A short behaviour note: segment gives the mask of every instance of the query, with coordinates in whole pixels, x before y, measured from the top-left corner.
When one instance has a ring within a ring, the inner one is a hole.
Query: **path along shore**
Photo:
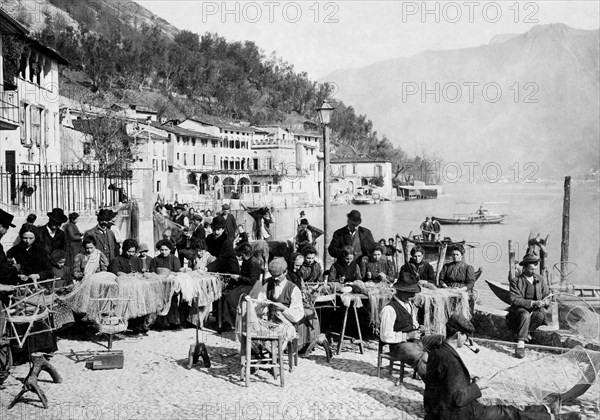
[[[20,378],[27,376],[28,364],[16,366],[5,383],[6,389],[0,393],[0,419],[285,419],[423,419],[422,399],[424,384],[407,373],[403,384],[396,387],[386,368],[382,370],[381,378],[376,377],[377,346],[375,342],[369,342],[362,356],[356,346],[348,346],[328,364],[323,349],[318,347],[308,359],[300,358],[297,366],[292,373],[286,372],[284,388],[265,370],[252,375],[248,389],[239,380],[239,345],[233,333],[218,335],[209,330],[201,331],[201,340],[206,343],[212,362],[212,368],[203,368],[201,362],[190,370],[186,370],[188,348],[195,340],[195,331],[189,328],[177,331],[150,331],[148,335],[139,337],[121,336],[114,341],[113,349],[125,351],[124,369],[92,371],[86,368],[84,362],[76,362],[70,353],[103,350],[98,343],[61,338],[58,344],[59,350],[51,361],[63,377],[63,383],[54,384],[46,373],[40,374],[40,384],[49,400],[49,408],[45,411],[33,393],[27,393],[28,403],[19,402],[11,411],[6,408],[21,388]],[[528,351],[524,360],[514,359],[511,348],[499,346],[482,347],[478,355],[465,348],[457,349],[473,376],[487,376],[520,363],[543,357],[543,353]],[[589,420],[600,418],[600,387],[597,382],[587,392],[562,410],[576,410]],[[491,403],[496,396],[484,389],[481,401]]]

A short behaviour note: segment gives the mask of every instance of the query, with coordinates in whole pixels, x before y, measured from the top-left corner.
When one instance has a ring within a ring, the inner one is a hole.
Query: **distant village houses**
[[[321,128],[310,120],[292,126],[275,124],[260,126],[205,116],[192,117],[182,121],[165,119],[158,111],[139,103],[116,102],[103,107],[92,106],[87,100],[59,96],[59,66],[69,64],[58,53],[30,37],[29,31],[0,9],[1,33],[17,36],[25,45],[18,71],[12,78],[2,72],[4,59],[0,60],[0,75],[4,82],[0,87],[0,130],[1,202],[27,210],[49,211],[54,207],[61,207],[68,211],[88,211],[134,198],[151,207],[155,200],[214,203],[218,200],[239,199],[249,205],[281,205],[290,206],[322,203],[323,193],[323,160]],[[332,190],[354,193],[358,187],[369,185],[378,188],[383,198],[391,198],[391,163],[385,162],[339,160],[332,163]],[[105,141],[112,142],[105,150],[98,145]]]

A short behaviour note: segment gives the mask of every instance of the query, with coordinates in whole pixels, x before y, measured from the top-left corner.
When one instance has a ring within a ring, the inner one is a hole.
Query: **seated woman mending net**
[[[470,313],[473,313],[474,309],[475,299],[473,294],[473,290],[476,279],[474,268],[464,261],[465,249],[461,244],[451,247],[450,252],[452,257],[452,261],[444,265],[440,274],[440,286],[446,288],[444,287],[456,288],[467,291],[469,298]]]
[[[83,241],[83,246],[84,252],[79,254],[75,257],[73,271],[73,278],[78,281],[85,280],[95,273],[100,272],[107,271],[109,263],[108,259],[101,251],[96,248],[96,241],[94,237],[90,236],[86,236]]]
[[[362,273],[364,274],[364,281],[383,282],[387,282],[391,283],[394,282],[395,276],[395,268],[393,262],[389,260],[385,257],[385,251],[383,247],[379,245],[375,245],[371,251],[369,258],[363,265]]]
[[[222,312],[222,326],[219,332],[226,332],[231,330],[235,322],[236,311],[240,297],[245,294],[249,294],[256,282],[260,279],[262,272],[261,264],[257,257],[253,256],[252,246],[247,241],[238,246],[235,251],[241,261],[240,275],[231,275],[224,292],[221,304],[223,305]]]
[[[45,252],[37,237],[37,229],[30,226],[24,226],[20,233],[21,242],[10,249],[7,253],[7,257],[12,262],[21,283],[32,283],[36,284],[38,280],[44,280],[52,277],[52,269],[49,257]]]
[[[339,287],[340,285],[362,279],[362,274],[359,265],[355,260],[354,248],[351,246],[346,246],[342,249],[341,254],[342,258],[333,263],[329,271],[329,282],[332,283],[335,287]]]

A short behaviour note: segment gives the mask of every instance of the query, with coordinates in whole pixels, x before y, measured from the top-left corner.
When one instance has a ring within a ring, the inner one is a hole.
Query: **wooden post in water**
[[[567,270],[567,262],[569,258],[569,233],[570,211],[570,187],[571,179],[570,175],[565,177],[564,186],[563,211],[562,216],[562,228],[561,251],[561,286],[565,286],[566,278],[564,274]]]

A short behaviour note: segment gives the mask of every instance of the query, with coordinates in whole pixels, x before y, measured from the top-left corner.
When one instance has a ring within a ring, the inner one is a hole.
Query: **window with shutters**
[[[28,138],[27,119],[27,115],[29,111],[29,104],[25,103],[22,103],[20,109],[20,138],[23,145],[29,145]]]
[[[42,131],[42,119],[41,117],[42,111],[39,107],[30,107],[31,121],[31,143],[35,143],[38,147],[41,145]]]

